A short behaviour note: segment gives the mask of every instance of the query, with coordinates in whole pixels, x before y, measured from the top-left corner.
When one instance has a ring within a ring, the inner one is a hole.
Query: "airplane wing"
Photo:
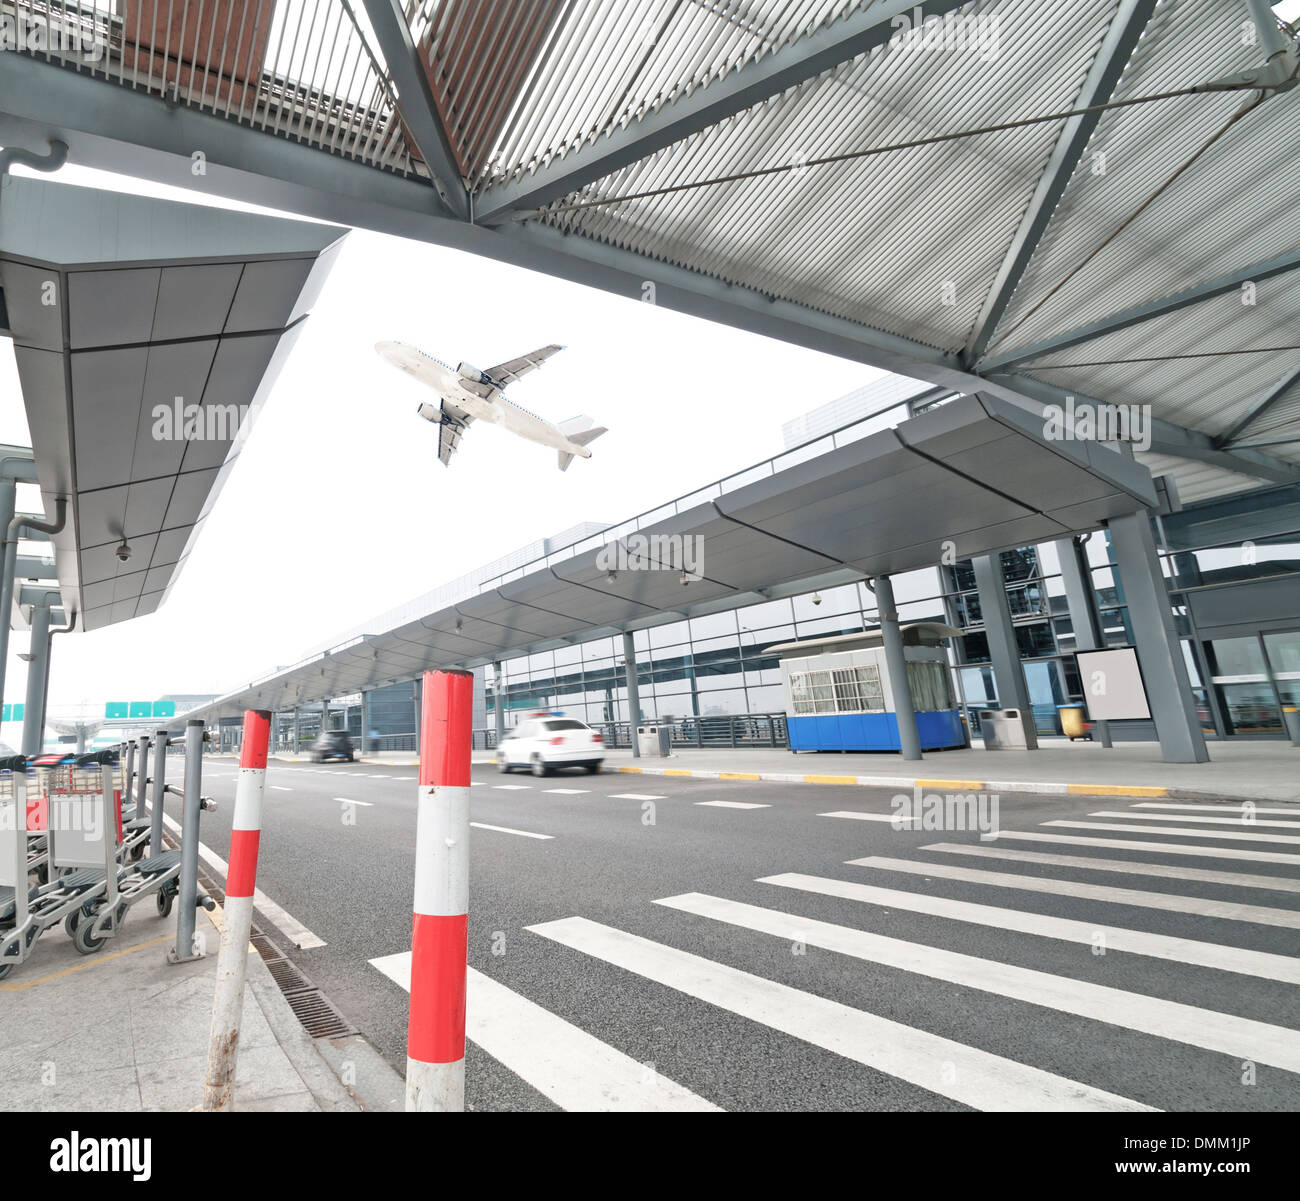
[[[438,457],[444,465],[449,465],[451,457],[458,448],[463,432],[474,419],[472,416],[443,399],[439,408],[429,405],[422,405],[419,413],[427,419],[440,424]]]
[[[489,369],[484,373],[499,387],[503,388],[539,367],[546,361],[564,348],[558,345],[550,345],[516,359],[505,362]]]

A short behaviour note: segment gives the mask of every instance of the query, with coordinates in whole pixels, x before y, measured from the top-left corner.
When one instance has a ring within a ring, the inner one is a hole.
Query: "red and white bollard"
[[[473,698],[473,676],[468,672],[425,672],[423,687],[406,1093],[406,1111],[458,1112],[464,1109],[465,1006],[467,966],[468,850]]]
[[[203,1108],[207,1111],[228,1111],[232,1103],[232,1088],[236,1069],[255,888],[271,718],[271,712],[250,710],[245,712],[240,769],[236,795],[219,954]]]

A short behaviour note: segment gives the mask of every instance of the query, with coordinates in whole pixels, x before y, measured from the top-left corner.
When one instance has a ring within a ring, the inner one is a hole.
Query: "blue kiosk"
[[[880,630],[777,644],[766,649],[780,657],[785,691],[789,744],[791,751],[899,751],[901,744]],[[951,674],[943,641],[962,632],[940,622],[917,622],[900,627],[922,751],[969,746],[968,739],[953,692]]]

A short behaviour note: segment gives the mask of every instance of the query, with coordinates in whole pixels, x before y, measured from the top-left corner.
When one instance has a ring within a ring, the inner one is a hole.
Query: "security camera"
[[[127,562],[133,554],[133,550],[125,539],[115,550],[116,558],[121,562]]]
[[[819,607],[822,603],[822,598],[819,592],[812,594],[811,600],[812,604]]]

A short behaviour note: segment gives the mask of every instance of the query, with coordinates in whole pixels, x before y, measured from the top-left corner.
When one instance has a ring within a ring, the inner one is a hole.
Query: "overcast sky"
[[[781,423],[880,376],[869,368],[462,253],[358,230],[352,232],[172,593],[158,613],[103,630],[55,639],[49,714],[98,716],[105,701],[152,699],[164,693],[224,693],[278,667],[380,613],[523,545],[583,521],[616,522],[781,451]],[[511,397],[552,421],[586,412],[611,431],[593,446],[594,457],[559,473],[554,452],[483,424],[469,429],[449,469],[437,462],[437,429],[415,415],[428,391],[375,355],[374,343],[391,339],[409,342],[453,363],[464,359],[483,369],[555,341],[568,349],[509,390]],[[0,353],[0,442],[31,444],[10,343]],[[66,167],[55,180],[195,202],[225,203],[104,173]],[[22,702],[28,637],[14,633],[4,699]],[[35,489],[19,488],[19,508],[38,505]]]

